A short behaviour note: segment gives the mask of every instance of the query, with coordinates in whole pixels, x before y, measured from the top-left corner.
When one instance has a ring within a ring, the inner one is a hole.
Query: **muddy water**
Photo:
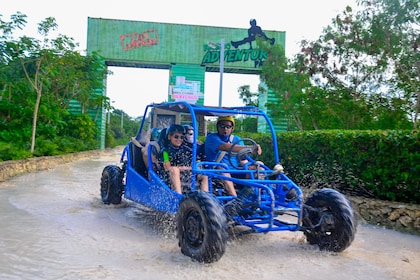
[[[409,280],[420,279],[420,237],[360,224],[354,243],[344,252],[339,254],[320,252],[317,247],[308,245],[301,233],[281,232],[248,235],[230,239],[225,254],[219,262],[211,264],[198,264],[181,254],[174,233],[173,221],[169,217],[159,215],[125,200],[119,207],[103,205],[99,197],[99,181],[103,166],[118,162],[120,152],[59,166],[52,170],[24,175],[0,184],[0,279],[312,279],[396,279]]]

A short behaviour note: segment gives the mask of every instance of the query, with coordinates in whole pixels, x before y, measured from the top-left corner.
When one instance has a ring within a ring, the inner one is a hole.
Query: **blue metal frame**
[[[235,183],[253,187],[258,200],[258,207],[254,208],[252,214],[245,218],[239,215],[232,217],[236,223],[250,228],[252,232],[262,232],[286,230],[295,231],[300,229],[302,213],[303,196],[300,188],[283,173],[275,175],[275,179],[258,179],[255,170],[224,170],[212,168],[222,163],[208,162],[197,162],[192,160],[192,174],[203,174],[209,177],[210,192],[214,192],[211,188],[211,181],[215,179],[231,180]],[[152,208],[158,211],[175,214],[183,195],[177,193],[169,188],[149,165],[148,175],[149,179],[143,177],[136,172],[131,164],[130,143],[125,148],[121,157],[121,162],[126,164],[126,177],[124,194],[125,198]],[[194,141],[198,140],[197,115],[212,116],[235,115],[241,115],[263,117],[266,121],[270,129],[273,145],[272,149],[275,163],[280,164],[276,135],[273,125],[265,112],[256,107],[251,106],[237,107],[215,107],[191,105],[185,102],[165,102],[167,103],[151,104],[146,107],[141,125],[136,137],[139,141],[144,130],[149,112],[154,108],[160,108],[177,112],[190,114],[194,131]],[[249,174],[250,179],[240,179],[223,176],[225,172]],[[216,195],[222,205],[236,197],[231,196]],[[271,168],[262,165],[263,170],[258,171],[260,175],[266,176],[274,172]],[[287,201],[286,195],[291,189],[295,190],[297,198],[292,201]],[[197,152],[195,142],[192,157],[196,158]],[[191,190],[195,190],[195,175],[193,177]],[[293,223],[282,218],[286,216],[292,217]],[[149,164],[151,162],[150,144],[149,146]]]

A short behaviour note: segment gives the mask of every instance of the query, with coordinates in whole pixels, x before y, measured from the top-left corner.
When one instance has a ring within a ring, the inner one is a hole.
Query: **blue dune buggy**
[[[346,249],[354,239],[356,231],[356,216],[350,203],[345,196],[335,190],[327,188],[318,190],[309,195],[304,202],[301,190],[284,172],[279,159],[276,136],[273,126],[266,113],[253,106],[235,107],[216,107],[192,105],[185,102],[168,102],[147,105],[138,134],[125,146],[120,160],[121,166],[109,165],[104,168],[101,179],[101,199],[106,204],[121,204],[122,197],[161,212],[174,215],[176,222],[176,233],[182,253],[199,262],[210,263],[219,260],[224,254],[229,234],[240,227],[240,233],[266,233],[272,231],[303,231],[308,243],[318,245],[321,250],[340,252]],[[158,141],[154,141],[147,132],[155,127],[164,128],[173,123],[188,123],[194,127],[194,139],[198,139],[198,132],[205,134],[207,124],[219,116],[228,116],[239,118],[257,118],[259,124],[271,133],[272,147],[262,147],[271,151],[275,163],[272,169],[257,160],[253,151],[256,145],[254,140],[247,138],[241,139],[248,147],[235,154],[232,149],[228,153],[229,158],[235,157],[240,160],[247,159],[248,163],[244,167],[238,166],[230,170],[224,164],[216,162],[196,161],[198,153],[197,142],[193,144],[192,155],[192,177],[187,192],[180,194],[172,190],[161,177],[155,167],[155,151],[160,149]],[[232,180],[238,191],[238,196],[230,196],[225,193],[221,184],[222,180]],[[198,174],[206,175],[209,181],[209,193],[199,190],[197,179]],[[233,174],[242,175],[248,179],[240,179],[236,176],[228,177],[222,174],[227,172]],[[257,165],[258,168],[250,169],[250,165]]]

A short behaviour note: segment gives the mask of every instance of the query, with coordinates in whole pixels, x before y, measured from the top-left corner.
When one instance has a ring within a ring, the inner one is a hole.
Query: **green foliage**
[[[344,193],[375,198],[379,199],[420,204],[420,133],[416,132],[396,130],[370,131],[346,130],[332,130],[330,131],[314,131],[278,133],[277,138],[281,163],[285,168],[286,174],[290,177],[301,187],[332,187],[338,189]],[[267,134],[240,132],[241,137],[253,138],[262,146],[263,154],[257,158],[272,168],[276,163],[273,158],[272,143],[271,137]]]
[[[4,126],[6,128],[2,129],[0,127],[0,141],[2,141],[12,143],[23,143],[28,142],[31,136],[31,127],[27,124],[26,127],[24,126],[19,129],[8,128]],[[15,126],[10,126],[13,127]]]
[[[242,119],[237,119],[235,122],[235,132],[247,132],[256,133],[258,125],[257,126],[258,119],[256,118],[251,117],[247,117]]]
[[[345,193],[350,194],[388,200],[420,204],[420,134],[412,131],[357,131],[335,130],[328,131],[289,132],[276,134],[281,162],[285,168],[286,174],[290,177],[301,187],[331,187],[336,188]],[[240,132],[241,137],[254,138],[261,146],[264,152],[257,158],[272,168],[276,163],[273,157],[271,137],[267,134]]]
[[[133,119],[128,116],[123,110],[116,109],[110,113],[110,121],[107,126],[105,144],[106,147],[113,147],[117,145],[123,145],[127,144],[131,137],[135,136],[140,128],[141,118],[137,119]]]
[[[61,34],[54,38],[50,37],[50,32],[58,28],[55,19],[51,17],[47,18],[38,24],[38,33],[42,36],[42,40],[23,36],[16,39],[11,36],[14,29],[24,27],[26,16],[19,14],[12,16],[10,22],[5,22],[0,19],[0,28],[4,33],[0,37],[0,47],[2,51],[0,62],[0,129],[9,132],[0,134],[1,139],[6,140],[12,137],[31,141],[30,150],[34,152],[36,143],[44,146],[37,148],[37,155],[44,153],[53,154],[60,150],[54,139],[58,137],[68,136],[77,139],[83,139],[84,143],[90,143],[96,136],[96,128],[90,117],[86,115],[77,119],[68,119],[69,104],[73,102],[81,105],[81,114],[89,113],[89,108],[100,108],[105,99],[98,97],[97,91],[102,91],[104,86],[103,82],[108,72],[102,58],[95,53],[83,56],[75,49],[77,45],[71,38]],[[27,138],[27,126],[31,127],[31,132]],[[45,141],[36,141],[36,137],[40,137]],[[50,143],[44,139],[49,139]]]
[[[312,174],[316,169],[318,173],[330,174],[329,180],[334,179],[342,189],[368,193],[372,193],[377,198],[407,202],[420,203],[420,135],[411,131],[355,131],[324,131],[294,132],[278,134],[279,150],[282,157],[281,161],[289,172],[299,181],[308,174]]]
[[[14,142],[6,142],[0,141],[0,161],[16,160],[28,158],[31,158],[32,156],[28,149],[20,146],[15,145],[18,143]]]
[[[55,141],[50,139],[46,139],[43,137],[38,137],[36,140],[36,149],[35,149],[33,154],[37,157],[44,156],[50,156],[59,155],[58,149],[58,145],[54,142]]]
[[[242,100],[245,105],[248,106],[254,106],[258,107],[258,97],[259,93],[253,93],[250,91],[250,87],[249,85],[245,85],[238,88],[239,96]]]
[[[26,154],[18,151],[22,149],[29,149],[35,156],[52,155],[89,149],[97,148],[97,128],[94,120],[86,113],[92,108],[99,108],[107,100],[97,93],[102,91],[107,72],[103,59],[95,53],[84,56],[74,49],[77,45],[72,38],[62,35],[52,38],[49,33],[58,28],[55,19],[51,17],[44,19],[38,26],[38,31],[43,40],[23,36],[19,38],[13,38],[13,30],[22,29],[26,22],[25,15],[18,13],[12,16],[9,22],[4,21],[0,18],[0,50],[0,105],[0,141],[13,144],[10,152],[0,154],[0,158],[4,160]],[[80,111],[69,111],[71,102],[80,104]]]
[[[64,119],[65,124],[62,131],[62,134],[71,137],[85,141],[89,141],[94,139],[97,133],[97,129],[96,125],[90,116],[86,114],[68,114]]]
[[[88,150],[93,150],[97,148],[97,141],[93,138],[89,140],[84,140],[80,138],[70,137],[68,136],[58,137],[51,139],[46,139],[42,136],[37,138],[36,143],[36,148],[34,152],[34,156],[51,156],[83,151]]]
[[[418,12],[420,4],[414,0],[405,0],[403,5],[397,0],[358,1],[363,8],[356,13],[349,7],[332,19],[332,23],[324,29],[319,39],[312,41],[302,40],[301,45],[301,52],[289,60],[285,57],[284,50],[278,45],[271,46],[262,40],[257,41],[260,47],[269,55],[262,68],[261,79],[275,95],[276,100],[266,104],[273,118],[292,120],[299,131],[310,130],[333,129],[416,129],[420,104],[420,54],[419,21]]]
[[[406,0],[402,6],[399,0],[375,0],[373,1],[358,1],[363,8],[356,13],[349,7],[333,19],[331,25],[326,27],[318,40],[312,42],[302,41],[302,52],[295,57],[292,66],[293,71],[310,75],[312,83],[326,92],[326,100],[325,111],[331,111],[331,116],[346,116],[341,121],[346,124],[345,129],[404,129],[411,124],[411,128],[417,129],[417,119],[420,103],[417,97],[420,93],[420,59],[418,30],[419,22],[418,12],[420,4],[414,0]],[[339,129],[343,127],[331,127],[320,126],[319,129]]]
[[[105,146],[106,148],[115,147],[117,145],[114,134],[108,125],[106,129],[105,140]]]

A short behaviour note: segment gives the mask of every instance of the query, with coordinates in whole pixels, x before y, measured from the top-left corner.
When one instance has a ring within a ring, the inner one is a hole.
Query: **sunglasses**
[[[218,126],[223,129],[228,128],[226,129],[230,129],[234,126],[221,124]]]
[[[182,140],[184,138],[183,135],[180,135],[176,134],[178,135],[173,135],[171,136],[175,139],[181,139]]]

